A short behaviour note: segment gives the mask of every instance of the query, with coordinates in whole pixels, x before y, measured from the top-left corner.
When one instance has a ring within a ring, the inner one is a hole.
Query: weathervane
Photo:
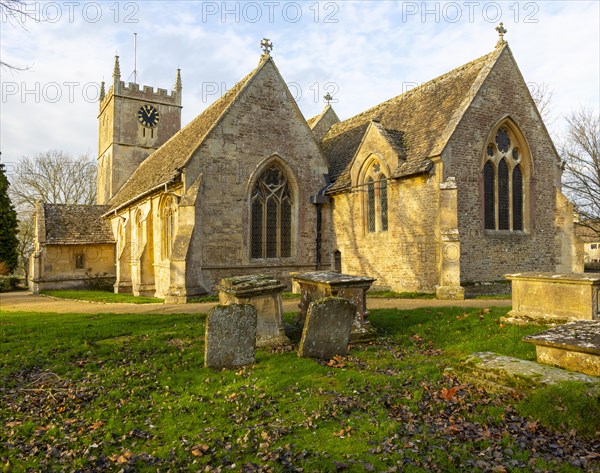
[[[496,45],[496,47],[504,46],[503,45],[507,43],[504,39],[504,34],[508,33],[507,32],[507,31],[504,27],[502,22],[500,22],[498,26],[494,29],[498,32],[499,36],[499,39]]]
[[[260,46],[263,50],[263,52],[262,56],[264,57],[268,57],[270,56],[270,52],[273,48],[273,45],[268,38],[263,38],[260,44]]]
[[[333,99],[329,92],[327,92],[327,94],[323,97],[327,104],[328,105],[329,105],[331,100]]]

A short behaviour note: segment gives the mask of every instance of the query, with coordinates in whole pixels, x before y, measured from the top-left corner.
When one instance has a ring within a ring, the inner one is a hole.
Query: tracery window
[[[293,200],[290,185],[283,171],[276,165],[272,165],[258,178],[251,195],[251,258],[286,258],[292,256],[292,222]]]
[[[139,256],[142,250],[144,245],[143,222],[142,218],[142,214],[140,210],[137,210],[135,217],[135,250],[134,255]]]
[[[171,257],[177,226],[177,206],[172,196],[168,196],[163,200],[161,209],[162,239],[161,251],[163,260]]]
[[[485,153],[482,180],[483,178],[483,187],[484,229],[489,230],[516,231],[524,231],[526,214],[525,201],[527,182],[524,176],[524,165],[523,158],[526,145],[506,123],[497,128],[492,142],[488,143]]]
[[[365,207],[366,227],[368,233],[388,231],[388,193],[387,176],[381,172],[381,165],[375,162],[368,170],[365,176],[364,184],[366,188],[366,198]]]

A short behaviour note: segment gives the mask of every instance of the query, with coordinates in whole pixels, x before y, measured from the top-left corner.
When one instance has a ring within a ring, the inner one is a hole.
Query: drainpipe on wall
[[[321,247],[322,245],[322,204],[329,204],[329,197],[324,194],[332,184],[328,182],[326,186],[322,189],[315,195],[310,197],[310,202],[316,206],[316,268],[317,270],[321,269],[322,255]]]

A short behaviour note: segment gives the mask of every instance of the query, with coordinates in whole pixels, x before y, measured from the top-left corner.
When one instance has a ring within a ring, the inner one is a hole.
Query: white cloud
[[[2,61],[31,65],[31,70],[12,74],[3,70],[0,116],[0,145],[5,163],[52,147],[76,153],[96,153],[98,104],[93,101],[93,84],[111,80],[114,54],[119,51],[123,79],[128,80],[133,70],[133,32],[138,32],[138,82],[171,90],[178,66],[182,71],[184,90],[183,122],[188,122],[217,97],[256,66],[261,52],[258,45],[262,37],[270,37],[274,44],[273,56],[285,80],[299,84],[302,95],[298,104],[307,118],[321,112],[327,82],[337,92],[334,107],[343,119],[402,92],[412,83],[421,83],[491,51],[497,39],[493,4],[500,5],[508,40],[527,82],[545,82],[554,92],[554,111],[558,117],[583,104],[600,108],[599,2],[481,2],[476,6],[468,2],[299,2],[302,16],[296,21],[294,2],[280,2],[276,8],[262,1],[252,2],[260,7],[259,19],[246,3],[228,3],[228,11],[221,10],[222,2],[101,2],[101,20],[90,23],[91,3],[81,2],[69,19],[66,3],[52,2],[63,7],[63,17],[55,23],[27,23],[28,31],[1,24]],[[57,84],[63,97],[54,103],[56,91],[52,84]],[[41,13],[46,3],[34,3]],[[556,129],[561,130],[561,120],[557,120]],[[455,12],[462,14],[456,22]]]

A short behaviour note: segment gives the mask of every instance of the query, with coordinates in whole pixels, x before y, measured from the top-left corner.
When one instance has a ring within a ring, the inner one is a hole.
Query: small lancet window
[[[161,214],[162,222],[162,251],[163,259],[167,259],[171,257],[175,238],[177,223],[177,208],[174,199],[171,197],[167,197],[163,203],[163,206]]]
[[[364,178],[365,196],[364,208],[365,212],[365,226],[368,233],[382,232],[388,230],[388,177],[383,173],[381,173],[381,164],[376,162],[372,164]]]

